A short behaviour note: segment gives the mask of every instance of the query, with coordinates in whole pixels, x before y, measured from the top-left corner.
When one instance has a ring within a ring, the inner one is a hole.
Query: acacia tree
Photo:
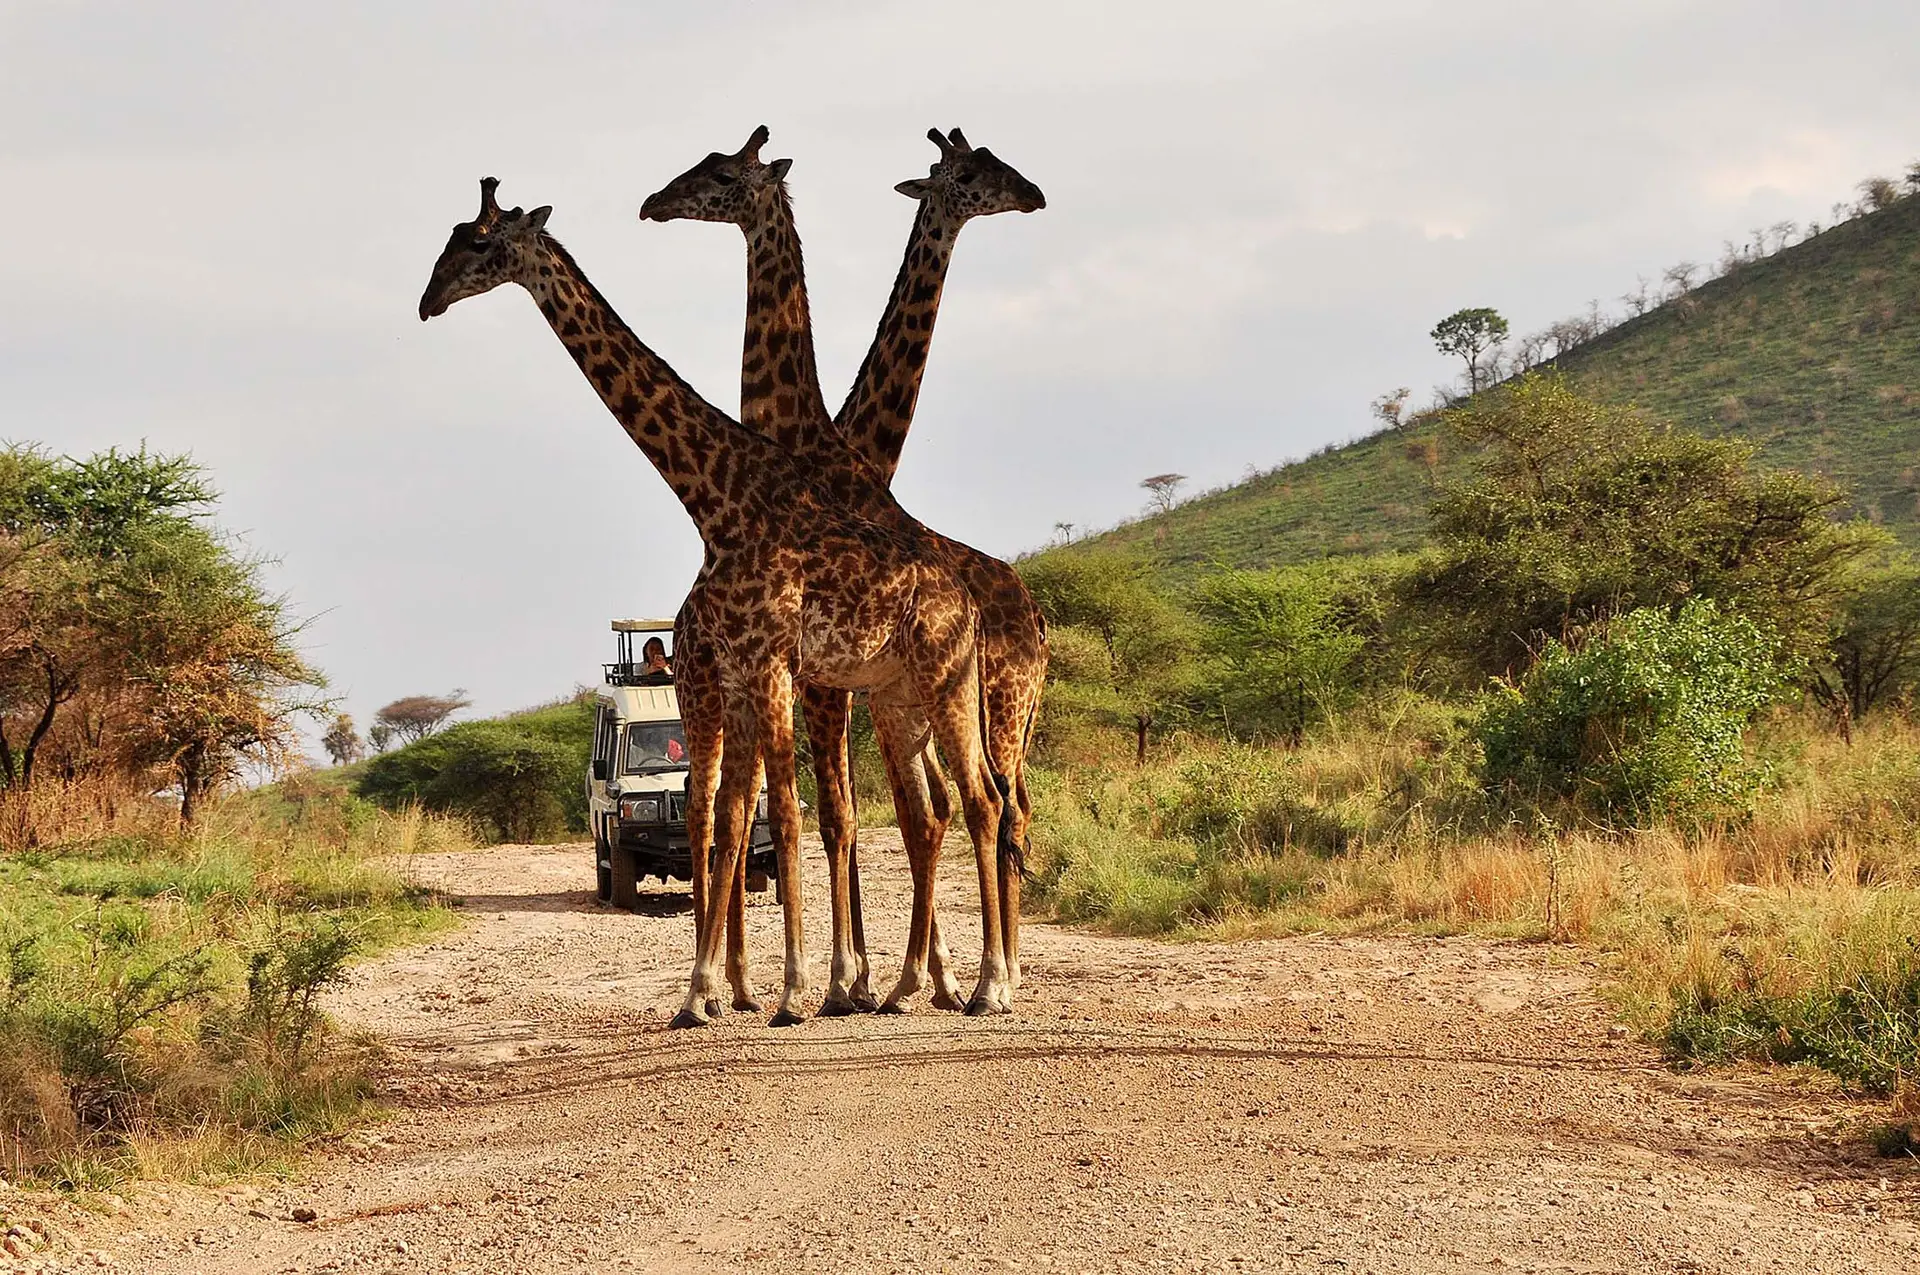
[[[1814,696],[1834,710],[1844,728],[1868,713],[1885,698],[1910,689],[1920,678],[1920,563],[1905,554],[1894,554],[1856,573],[1838,615],[1829,658],[1816,669]]]
[[[1457,652],[1469,672],[1500,674],[1523,668],[1548,639],[1571,641],[1592,626],[1639,607],[1674,608],[1703,597],[1749,616],[1779,635],[1790,658],[1814,659],[1825,649],[1832,614],[1847,594],[1847,566],[1875,544],[1880,534],[1830,520],[1845,498],[1834,485],[1815,476],[1757,468],[1748,444],[1685,434],[1630,409],[1604,405],[1576,394],[1560,376],[1535,373],[1447,416],[1449,428],[1482,458],[1474,477],[1443,492],[1432,513],[1436,552],[1417,576],[1411,595],[1435,626],[1435,646]]]
[[[1151,504],[1160,514],[1171,512],[1178,488],[1188,479],[1186,475],[1175,473],[1165,473],[1143,479],[1138,485],[1149,492]]]
[[[350,715],[342,713],[336,716],[329,729],[322,739],[322,744],[336,766],[348,765],[359,760],[364,754],[365,747]]]
[[[1412,392],[1410,387],[1401,386],[1375,399],[1370,406],[1371,414],[1388,430],[1400,430],[1404,424],[1404,410]]]
[[[1317,563],[1265,571],[1225,570],[1201,581],[1193,605],[1206,626],[1200,644],[1213,661],[1205,694],[1216,704],[1230,729],[1277,730],[1297,746],[1308,728],[1323,717],[1331,717],[1353,686],[1351,674],[1366,641],[1350,624],[1339,596],[1338,567]]]
[[[1064,694],[1053,697],[1061,703],[1129,726],[1135,735],[1137,764],[1144,765],[1150,733],[1178,710],[1194,677],[1192,625],[1186,614],[1155,587],[1147,564],[1116,553],[1051,553],[1019,564],[1020,570],[1050,626],[1050,642],[1057,653],[1053,677]]]
[[[1437,323],[1430,335],[1440,353],[1462,358],[1465,362],[1470,393],[1478,393],[1484,368],[1482,362],[1483,356],[1506,339],[1509,331],[1509,323],[1492,308],[1479,307],[1459,310]]]
[[[437,730],[456,712],[471,705],[463,689],[457,688],[447,696],[419,695],[403,697],[379,709],[375,717],[376,728],[385,727],[391,733],[389,737],[408,743],[416,742]]]
[[[48,760],[62,779],[104,773],[148,790],[178,786],[183,819],[244,761],[273,765],[286,757],[296,715],[311,708],[322,679],[297,654],[284,602],[261,587],[259,559],[249,558],[205,523],[214,494],[189,458],[110,450],[82,460],[51,457],[28,445],[0,449],[0,786],[30,786]]]
[[[1890,206],[1900,198],[1900,191],[1898,185],[1890,179],[1880,176],[1874,176],[1860,182],[1857,188],[1861,194],[1861,207],[1863,211],[1878,211]]]

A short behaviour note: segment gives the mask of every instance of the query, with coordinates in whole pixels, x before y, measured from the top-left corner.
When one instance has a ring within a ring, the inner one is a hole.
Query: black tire
[[[639,881],[637,857],[631,850],[616,846],[610,851],[610,902],[613,907],[631,911],[637,908],[639,896]]]
[[[613,889],[613,878],[609,851],[600,838],[596,836],[593,847],[596,881],[596,897],[601,904],[611,903]]]

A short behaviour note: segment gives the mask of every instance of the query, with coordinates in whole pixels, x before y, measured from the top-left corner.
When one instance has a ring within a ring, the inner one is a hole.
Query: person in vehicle
[[[634,723],[627,728],[625,773],[641,773],[685,764],[686,755],[681,723],[676,722]]]
[[[672,666],[666,655],[664,644],[658,636],[648,638],[643,647],[643,660],[638,683],[644,685],[668,684],[672,682]]]

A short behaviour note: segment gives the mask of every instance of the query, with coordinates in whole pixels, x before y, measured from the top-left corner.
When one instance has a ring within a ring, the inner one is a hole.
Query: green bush
[[[460,724],[370,761],[357,782],[358,795],[390,810],[417,803],[432,811],[458,814],[484,825],[499,840],[540,841],[586,830],[584,783],[591,748],[592,706],[573,702],[503,718]]]
[[[1713,817],[1746,809],[1764,774],[1748,761],[1743,736],[1755,713],[1789,686],[1774,637],[1743,617],[1723,613],[1710,602],[1693,602],[1674,615],[1650,607],[1629,612],[1576,648],[1553,641],[1519,685],[1500,683],[1482,710],[1476,729],[1485,754],[1483,776],[1489,786],[1525,800],[1564,799],[1601,818]]]
[[[1194,608],[1205,624],[1201,647],[1211,660],[1200,695],[1230,732],[1242,735],[1276,733],[1298,743],[1308,729],[1350,701],[1358,689],[1357,667],[1366,641],[1352,614],[1345,577],[1355,574],[1350,564],[1315,564],[1264,571],[1224,571],[1203,579],[1197,591]]]

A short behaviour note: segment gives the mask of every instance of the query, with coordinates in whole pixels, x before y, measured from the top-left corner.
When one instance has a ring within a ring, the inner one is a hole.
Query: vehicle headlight
[[[758,799],[755,809],[755,820],[764,820],[768,818],[768,797],[763,792]]]
[[[662,794],[644,794],[624,797],[620,801],[620,815],[624,821],[639,823],[660,823],[664,821]]]

